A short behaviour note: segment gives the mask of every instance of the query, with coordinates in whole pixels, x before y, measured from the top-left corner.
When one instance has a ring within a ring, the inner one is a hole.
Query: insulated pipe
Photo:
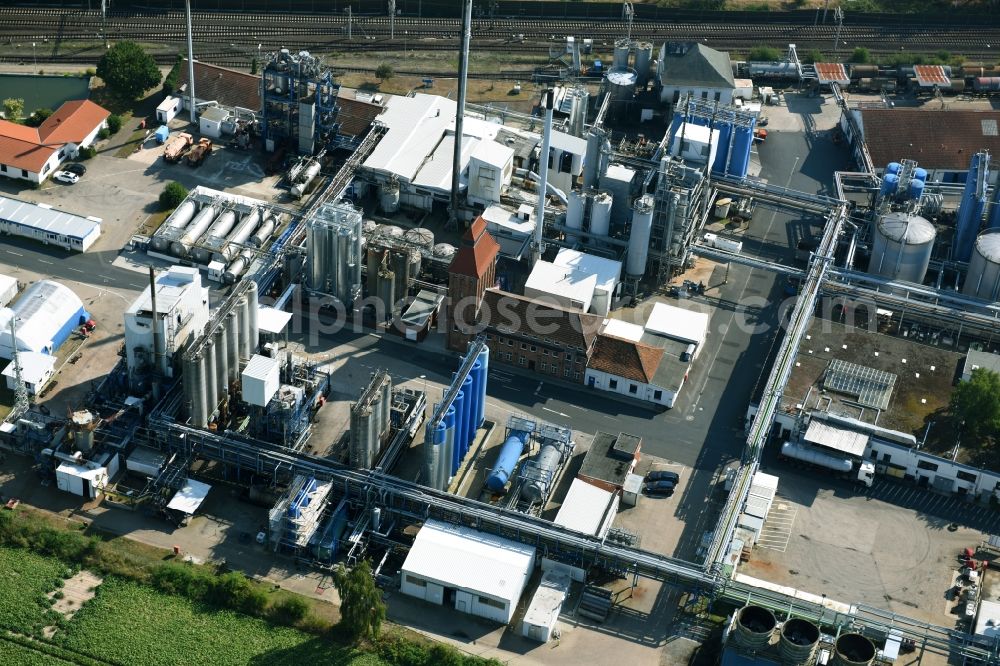
[[[542,238],[547,190],[547,178],[553,115],[553,104],[554,92],[550,89],[543,92],[541,105],[545,110],[544,123],[541,148],[539,155],[539,187],[534,235],[533,257],[535,262],[539,261],[544,250]]]
[[[568,204],[567,196],[563,191],[548,183],[546,183],[546,188],[549,195],[554,196],[561,201],[564,205]],[[540,178],[538,174],[529,170],[521,168],[514,169],[514,175],[523,178],[528,178],[536,182],[539,182]]]

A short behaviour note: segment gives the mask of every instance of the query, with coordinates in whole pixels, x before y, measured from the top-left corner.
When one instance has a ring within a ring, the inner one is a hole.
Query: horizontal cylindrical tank
[[[860,65],[856,64],[850,66],[850,75],[852,79],[855,79],[863,77],[877,77],[879,72],[877,65]]]
[[[633,215],[629,240],[626,264],[626,274],[633,278],[640,278],[645,272],[650,240],[652,220],[654,211],[654,198],[650,195],[645,195],[634,200]]]
[[[1000,91],[1000,77],[990,76],[992,77],[977,77],[973,79],[973,89],[978,92]]]
[[[305,193],[314,179],[319,175],[321,168],[320,162],[313,160],[302,172],[299,177],[299,181],[291,187],[291,195],[297,199],[301,198]]]
[[[228,238],[226,246],[219,252],[213,255],[213,260],[227,263],[238,255],[242,245],[245,245],[259,223],[261,214],[259,209],[254,209],[245,215]]]
[[[255,251],[251,249],[246,249],[229,265],[223,275],[223,282],[226,284],[234,284],[250,265],[255,255]]]
[[[274,232],[276,225],[276,220],[273,215],[268,214],[257,230],[248,238],[248,243],[254,247],[258,248],[264,245]]]
[[[183,258],[187,256],[191,246],[208,230],[218,213],[218,209],[213,205],[206,205],[185,229],[183,235],[177,240],[171,243],[170,250],[173,255],[179,258]]]
[[[547,442],[541,449],[535,459],[525,464],[531,466],[537,474],[533,479],[521,487],[521,497],[529,502],[539,502],[547,496],[556,475],[559,469],[562,458],[562,450],[558,443]]]
[[[211,245],[220,245],[225,238],[232,230],[235,225],[237,218],[236,212],[232,210],[227,210],[217,217],[215,221],[208,230],[200,243],[200,247],[193,248],[191,252],[192,257],[197,263],[206,264],[211,260],[212,254]]]
[[[434,244],[434,234],[430,229],[419,227],[408,230],[404,234],[404,240],[412,244],[422,248],[431,248]]]
[[[743,648],[749,650],[761,650],[769,644],[776,626],[777,622],[772,612],[763,607],[750,605],[740,609],[737,614],[734,635],[734,640]]]
[[[488,489],[494,492],[502,492],[506,485],[523,451],[528,439],[528,432],[514,430],[509,433],[501,449],[496,462],[487,479],[486,484]]]
[[[969,264],[969,268],[963,288],[963,293],[992,302],[1000,301],[1000,229],[990,229],[985,231],[977,238]]]
[[[150,244],[152,249],[157,252],[165,252],[169,247],[172,234],[179,234],[183,228],[189,224],[197,211],[197,204],[192,200],[186,200],[175,210],[166,223],[162,226],[157,235],[152,238]]]
[[[876,224],[871,260],[868,272],[892,279],[918,283],[922,283],[927,271],[936,237],[936,231],[933,225],[923,217],[902,212],[891,212],[882,216]]]
[[[779,649],[782,659],[782,664],[786,666],[812,666],[815,662],[816,653],[820,637],[820,629],[811,622],[797,618],[793,618],[784,622],[780,632]]]
[[[898,174],[886,173],[883,177],[880,189],[880,194],[883,196],[890,196],[896,192],[899,184],[899,178]]]
[[[868,666],[872,664],[876,656],[876,649],[874,645],[868,638],[856,633],[847,633],[838,637],[835,644],[833,666]]]
[[[749,62],[748,69],[751,78],[780,79],[796,79],[800,78],[800,72],[792,62]]]
[[[611,212],[613,204],[613,197],[608,192],[599,192],[592,199],[591,207],[590,228],[591,233],[602,236],[607,236],[610,228]]]

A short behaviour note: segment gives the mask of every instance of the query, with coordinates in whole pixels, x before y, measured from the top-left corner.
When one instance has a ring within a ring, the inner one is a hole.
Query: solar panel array
[[[841,360],[833,360],[828,367],[824,379],[824,388],[833,391],[855,397],[858,403],[867,407],[883,410],[887,408],[898,375]]]

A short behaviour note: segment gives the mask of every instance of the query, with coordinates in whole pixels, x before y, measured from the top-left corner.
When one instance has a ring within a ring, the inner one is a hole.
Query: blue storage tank
[[[925,169],[917,167],[913,172],[913,178],[914,178],[923,182],[926,182],[927,177],[928,173]]]
[[[727,173],[732,176],[740,178],[745,178],[748,174],[754,130],[752,123],[750,127],[742,128],[736,128],[733,134],[733,144],[730,161],[727,169]]]
[[[472,414],[473,426],[477,429],[482,425],[485,405],[485,392],[482,387],[485,382],[485,377],[481,360],[477,357],[472,367],[471,374],[474,380],[474,388],[476,395],[476,412]]]
[[[510,433],[502,446],[496,462],[487,479],[486,484],[488,489],[494,492],[502,492],[514,470],[528,440],[528,432],[514,430]]]
[[[718,140],[715,160],[712,166],[712,172],[718,174],[723,174],[727,173],[728,166],[727,161],[730,157],[729,145],[733,135],[732,126],[728,124],[719,124],[713,128],[713,137],[718,137]]]
[[[925,186],[925,182],[914,177],[910,181],[908,194],[911,199],[919,199],[922,195]]]
[[[445,470],[447,470],[445,477],[450,477],[454,472],[456,455],[455,451],[458,433],[457,415],[455,403],[445,411],[444,425],[448,434],[442,441],[442,455],[441,459]]]
[[[455,411],[454,421],[455,425],[455,431],[454,450],[452,453],[452,475],[457,472],[461,460],[462,444],[467,438],[466,432],[465,395],[464,391],[458,391],[453,404]]]
[[[463,415],[465,431],[465,439],[463,440],[460,455],[460,461],[464,459],[475,437],[476,431],[475,414],[478,410],[478,391],[473,378],[470,373],[463,382],[462,390],[465,397],[465,410]]]
[[[450,449],[448,445],[448,433],[454,431],[453,427],[449,430],[444,423],[438,423],[434,435],[434,445],[437,450],[437,454],[435,457],[438,463],[437,476],[435,480],[435,487],[440,490],[445,490],[448,484],[447,482],[451,475],[451,462]]]
[[[981,223],[986,204],[986,192],[977,192],[977,182],[980,169],[989,170],[989,153],[982,152],[972,156],[963,194],[959,207],[956,222],[956,230],[953,246],[953,259],[959,261],[969,261]]]
[[[485,418],[485,409],[487,394],[489,362],[489,347],[484,347],[479,356],[478,360],[481,365],[480,402],[479,406],[480,408],[477,417],[478,420],[477,427],[481,427]]]
[[[892,162],[887,165],[885,172],[887,174],[899,174],[902,168],[901,164],[897,162]]]
[[[895,193],[896,189],[897,189],[899,180],[898,175],[890,173],[886,173],[883,177],[880,189],[880,196],[890,196]]]

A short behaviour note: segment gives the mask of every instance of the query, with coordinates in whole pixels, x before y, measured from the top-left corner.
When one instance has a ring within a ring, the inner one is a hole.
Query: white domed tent
[[[72,332],[74,328],[86,322],[89,316],[79,298],[67,287],[51,280],[41,280],[29,286],[11,308],[0,308],[0,358],[11,360],[15,350],[48,354],[53,354]],[[16,316],[16,340],[12,340],[10,321]]]

